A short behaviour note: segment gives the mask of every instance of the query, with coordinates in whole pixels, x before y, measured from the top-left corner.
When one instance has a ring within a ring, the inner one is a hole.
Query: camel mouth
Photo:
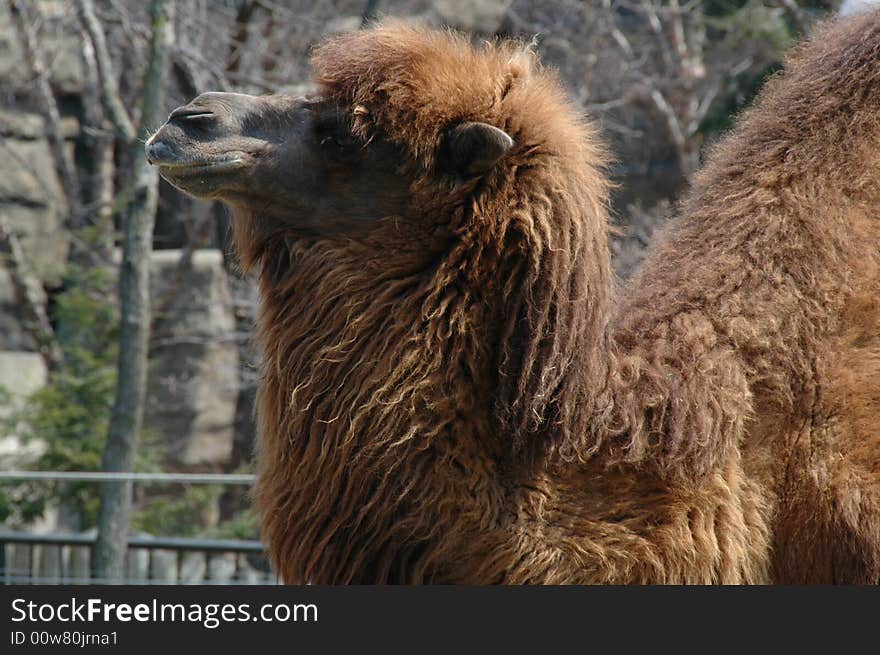
[[[245,152],[238,150],[234,150],[219,154],[193,153],[163,139],[156,139],[157,135],[146,142],[145,153],[148,163],[158,167],[160,175],[164,177],[172,177],[176,179],[198,175],[213,175],[233,171],[245,165],[247,157]]]
[[[150,162],[158,167],[162,176],[170,175],[176,178],[199,175],[223,173],[240,168],[245,164],[245,158],[240,155],[213,160],[195,161],[174,161]]]

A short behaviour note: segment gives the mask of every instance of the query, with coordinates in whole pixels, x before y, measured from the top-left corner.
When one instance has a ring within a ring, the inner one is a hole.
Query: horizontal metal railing
[[[72,533],[36,534],[10,530],[0,531],[0,584],[90,584],[105,583],[150,584],[270,584],[277,582],[267,565],[263,543],[256,540],[206,539],[171,537],[131,536],[128,540],[127,576],[122,580],[101,580],[90,577],[91,550],[96,538],[94,534]],[[158,562],[158,553],[162,553],[162,561]]]
[[[128,547],[133,548],[162,549],[173,550],[194,550],[208,552],[226,552],[230,551],[264,553],[264,547],[258,540],[207,539],[172,537],[132,536],[128,538]],[[39,534],[10,530],[0,530],[0,543],[22,543],[64,545],[93,545],[96,539],[95,535],[83,533],[55,533]]]
[[[90,562],[96,537],[95,533],[59,533],[37,534],[16,530],[0,530],[0,584],[90,584],[107,583],[140,584],[276,584],[277,579],[268,565],[264,545],[258,540],[211,539],[138,535],[129,535],[126,559],[126,577],[122,580],[100,580],[92,577]],[[244,474],[95,472],[14,471],[0,471],[0,481],[71,481],[110,482],[129,481],[140,484],[180,483],[189,484],[252,485],[256,476]]]
[[[125,481],[155,483],[211,484],[232,485],[252,485],[255,481],[255,475],[245,474],[168,473],[103,472],[39,471],[9,470],[11,471],[0,471],[0,481],[27,481],[31,480],[113,482]]]

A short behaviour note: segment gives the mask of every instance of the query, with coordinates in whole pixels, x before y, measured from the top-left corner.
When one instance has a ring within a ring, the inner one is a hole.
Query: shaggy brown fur
[[[679,401],[697,417],[703,408],[717,404],[715,419],[723,417],[727,426],[693,451],[691,435],[712,433],[698,428],[684,415],[685,431],[666,429],[655,439],[632,439],[622,448],[623,459],[676,461],[691,450],[696,460],[732,453],[741,460],[742,474],[767,504],[764,519],[770,531],[770,578],[778,582],[880,582],[880,212],[880,188],[876,177],[880,132],[880,12],[824,27],[791,55],[784,74],[772,79],[735,131],[715,148],[676,220],[625,294],[615,318],[615,337],[629,358],[637,353],[635,369],[652,371],[644,382],[633,385],[639,395],[656,397],[672,416],[681,416],[672,407]]]
[[[613,295],[608,250],[604,155],[593,129],[578,118],[556,79],[520,44],[499,43],[476,50],[462,37],[393,24],[330,39],[313,56],[322,97],[351,113],[354,137],[400,147],[403,157],[388,165],[411,184],[408,211],[379,220],[366,231],[313,238],[245,203],[237,203],[237,245],[245,267],[261,266],[263,375],[258,404],[260,432],[257,499],[273,562],[286,582],[648,583],[865,582],[880,579],[880,307],[880,188],[876,183],[880,120],[880,14],[825,28],[796,55],[730,137],[717,147],[677,220],[630,287]],[[461,121],[480,121],[506,130],[515,147],[484,175],[463,178],[444,173],[441,148],[446,130]]]

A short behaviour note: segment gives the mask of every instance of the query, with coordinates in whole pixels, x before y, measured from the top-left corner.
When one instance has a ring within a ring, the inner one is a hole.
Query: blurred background
[[[622,278],[632,274],[650,240],[699,166],[704,148],[721,135],[779,65],[784,52],[819,20],[841,9],[839,0],[413,0],[0,0],[0,581],[82,582],[120,576],[129,581],[202,582],[271,582],[248,497],[255,432],[252,417],[256,356],[249,341],[256,303],[253,280],[239,276],[230,246],[229,215],[221,206],[185,198],[143,166],[140,138],[162,123],[170,110],[206,90],[301,93],[310,89],[308,57],[312,45],[329,34],[357,29],[383,15],[465,30],[477,41],[504,36],[533,41],[545,64],[556,68],[576,103],[597,120],[614,154],[614,266]],[[123,560],[115,570],[95,566],[95,539]],[[140,337],[122,334],[123,313],[145,326]],[[129,284],[131,271],[149,274],[149,290]],[[134,470],[121,484],[99,472]]]

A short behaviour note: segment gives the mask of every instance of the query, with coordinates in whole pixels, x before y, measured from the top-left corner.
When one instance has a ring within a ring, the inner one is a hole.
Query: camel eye
[[[337,154],[354,150],[357,142],[351,132],[351,122],[343,112],[334,111],[319,116],[315,124],[316,136],[321,147],[336,151]]]
[[[335,146],[339,148],[351,148],[355,143],[354,139],[350,136],[351,135],[338,133],[325,136],[320,141],[321,145],[324,146],[328,145]]]

